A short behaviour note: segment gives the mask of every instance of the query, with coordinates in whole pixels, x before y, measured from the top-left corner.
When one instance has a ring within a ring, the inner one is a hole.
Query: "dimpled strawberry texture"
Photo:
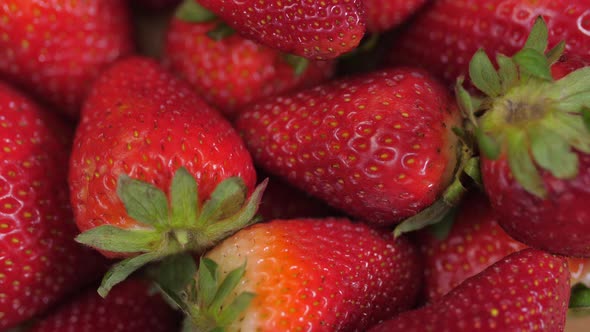
[[[208,199],[212,191],[222,180],[236,175],[243,179],[250,193],[256,181],[256,177],[251,158],[238,134],[220,114],[195,95],[187,84],[175,78],[155,62],[146,58],[132,57],[118,62],[105,72],[97,82],[84,106],[82,120],[76,133],[69,177],[72,203],[79,229],[84,230],[104,224],[109,224],[124,228],[136,226],[137,222],[129,217],[116,192],[117,180],[120,174],[126,174],[133,178],[148,182],[167,192],[174,172],[183,165],[197,179],[200,202]]]
[[[363,3],[365,8],[367,25],[367,31],[374,33],[383,32],[396,27],[401,24],[406,20],[426,3],[426,0],[364,0]]]
[[[390,225],[417,213],[434,202],[449,183],[456,160],[456,138],[450,128],[457,124],[458,113],[446,90],[425,72],[409,69],[391,69],[344,81],[330,83],[294,94],[268,99],[244,109],[236,122],[256,162],[269,172],[284,177],[292,184],[342,210],[365,221],[381,225]]]
[[[414,305],[421,280],[421,268],[419,258],[414,247],[403,237],[394,240],[390,232],[378,232],[362,224],[354,224],[344,219],[328,219],[276,220],[245,229],[225,241],[206,255],[220,264],[220,271],[225,274],[247,261],[245,277],[235,290],[235,294],[245,291],[256,292],[256,297],[240,319],[230,326],[229,331],[333,331],[365,331],[369,326],[410,308]]]
[[[275,48],[287,53],[291,53],[313,59],[323,60],[335,58],[341,54],[350,51],[355,48],[363,37],[365,30],[364,8],[361,0],[341,0],[319,1],[300,0],[288,1],[262,0],[200,0],[199,3],[216,14],[239,33],[247,38],[255,40],[267,46]]]
[[[126,0],[3,0],[0,6],[0,76],[22,86],[56,108],[72,116],[77,117],[82,103],[92,82],[106,66],[119,57],[130,53],[133,49]]]
[[[18,92],[0,82],[0,331],[23,321],[44,310],[69,292],[99,277],[106,265],[96,253],[74,242],[73,238],[77,233],[70,206],[66,178],[69,143],[67,136],[69,130],[55,118],[31,102]]]

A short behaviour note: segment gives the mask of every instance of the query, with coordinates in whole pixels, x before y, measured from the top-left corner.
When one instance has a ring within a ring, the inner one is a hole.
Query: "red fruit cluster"
[[[568,309],[590,306],[590,191],[590,4],[582,2],[478,0],[474,1],[296,0],[73,1],[10,0],[0,5],[0,330],[53,331],[334,331],[565,331]],[[156,21],[167,23],[158,31],[135,37],[131,27]]]

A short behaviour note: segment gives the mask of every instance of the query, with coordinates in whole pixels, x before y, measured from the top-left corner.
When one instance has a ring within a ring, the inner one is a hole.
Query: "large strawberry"
[[[0,314],[0,330],[6,329],[43,311],[68,293],[97,278],[107,266],[100,256],[76,243],[73,239],[77,232],[69,202],[67,182],[67,168],[70,145],[68,134],[71,130],[51,114],[39,107],[19,92],[0,82]]]
[[[105,280],[101,293],[105,294],[109,287],[143,264],[187,249],[198,253],[240,228],[252,222],[264,183],[246,200],[248,194],[252,193],[256,175],[250,156],[238,134],[224,118],[195,95],[187,84],[174,78],[156,63],[147,59],[134,57],[117,62],[99,78],[84,106],[81,123],[77,129],[69,174],[69,181],[77,225],[84,232],[77,239],[100,250],[108,256],[132,257],[115,266]]]
[[[365,32],[365,21],[363,4],[361,0],[341,0],[319,1],[297,0],[292,1],[224,0],[195,0],[218,16],[231,27],[248,39],[252,39],[264,45],[289,53],[312,59],[324,60],[335,58],[341,54],[353,50],[359,43]]]
[[[385,31],[396,27],[401,24],[425,4],[427,0],[364,0],[363,3],[366,14],[366,23],[368,32],[376,33]]]
[[[408,309],[414,305],[421,280],[421,268],[417,251],[405,238],[393,239],[391,233],[375,231],[363,224],[354,224],[345,219],[298,219],[294,220],[277,220],[252,226],[227,239],[207,254],[201,261],[196,285],[189,285],[186,291],[172,297],[180,300],[181,306],[189,315],[193,331],[298,331],[302,330],[333,331],[362,331],[383,319]]]
[[[458,141],[450,128],[459,124],[457,108],[445,89],[425,72],[406,68],[387,70],[333,82],[293,94],[268,99],[245,108],[236,122],[256,162],[268,171],[286,178],[294,185],[355,217],[380,225],[390,225],[417,213],[437,200],[451,180],[458,154]]]
[[[471,83],[486,95],[482,98],[473,98],[459,85],[457,91],[463,108],[472,120],[482,153],[482,175],[485,188],[493,207],[498,212],[500,225],[514,238],[528,245],[561,254],[576,256],[590,256],[590,211],[587,206],[590,195],[590,94],[590,66],[579,69],[556,81],[552,76],[551,64],[558,60],[563,49],[563,43],[546,53],[548,32],[543,20],[539,17],[523,49],[510,58],[501,54],[497,56],[499,70],[495,69],[487,55],[482,51],[477,52],[470,64]],[[555,65],[562,69],[575,68],[559,62]],[[553,70],[557,75],[563,75],[563,70]]]
[[[542,15],[546,19],[549,29],[549,44],[554,45],[563,40],[568,40],[567,52],[577,54],[590,55],[590,2],[583,0],[558,1],[550,0],[439,0],[433,2],[400,34],[398,39],[391,44],[391,64],[396,65],[412,65],[421,66],[438,76],[442,77],[450,84],[454,83],[458,76],[467,74],[471,57],[480,48],[484,48],[491,57],[496,53],[513,54],[523,46],[527,36],[537,16]]]
[[[480,330],[485,331],[536,331],[558,332],[564,330],[569,296],[569,275],[566,259],[533,249],[526,249],[510,255],[486,269],[481,273],[467,280],[458,287],[438,301],[417,310],[406,312],[369,330],[371,332],[381,332],[400,331],[409,332],[428,331],[455,332]]]
[[[144,280],[134,278],[117,285],[106,298],[101,298],[96,292],[94,288],[88,290],[71,299],[63,305],[58,307],[48,315],[39,319],[28,331],[33,332],[124,332],[165,332],[178,331],[180,327],[180,314],[170,307],[161,295],[151,289],[152,285]]]
[[[0,72],[0,76],[20,85],[44,100],[50,103],[57,109],[65,112],[72,116],[76,116],[92,82],[106,66],[119,57],[132,52],[132,44],[129,19],[125,1],[119,0],[89,0],[85,1],[41,0],[21,0],[4,3],[0,7]]]
[[[333,71],[333,61],[306,61],[300,58],[282,53],[276,50],[259,44],[236,34],[232,34],[228,36],[210,37],[222,23],[200,6],[193,0],[186,0],[185,4],[180,7],[168,30],[165,56],[164,60],[167,66],[187,80],[204,99],[231,118],[246,104],[272,95],[277,95],[298,88],[314,85],[330,77]]]

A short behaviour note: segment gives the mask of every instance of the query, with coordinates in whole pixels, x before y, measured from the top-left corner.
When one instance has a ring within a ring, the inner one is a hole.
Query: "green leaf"
[[[198,195],[197,184],[194,177],[183,167],[181,167],[176,172],[172,180],[170,192],[172,215],[171,226],[176,227],[180,227],[194,225],[196,221],[198,213]]]
[[[119,176],[117,188],[117,194],[124,204],[128,215],[132,218],[141,223],[158,226],[166,224],[168,220],[168,203],[166,195],[158,188],[148,183],[130,178],[129,176],[123,174]]]
[[[469,72],[472,83],[482,92],[491,97],[496,97],[500,95],[502,91],[501,86],[500,78],[488,56],[487,55],[484,50],[480,49],[475,54],[469,64]]]
[[[587,130],[590,132],[590,109],[588,108],[583,108],[581,113],[584,124],[585,125]]]
[[[482,187],[483,185],[483,181],[481,175],[480,158],[478,157],[472,157],[466,163],[463,171],[468,177],[474,181],[477,186]]]
[[[457,212],[457,208],[453,206],[448,212],[442,219],[440,222],[434,224],[429,226],[429,231],[435,238],[439,240],[443,240],[447,238],[452,228],[455,221],[455,217]]]
[[[102,225],[86,231],[78,235],[75,239],[77,242],[99,249],[114,252],[131,253],[152,251],[158,248],[162,240],[162,234],[152,229],[140,229],[136,228],[130,229],[124,229],[109,225]]]
[[[217,24],[215,28],[207,32],[207,36],[213,40],[218,41],[222,40],[235,34],[235,30],[225,23],[221,22],[221,23]]]
[[[228,297],[234,290],[240,282],[244,275],[246,271],[246,261],[241,266],[229,272],[217,289],[216,293],[211,303],[210,308],[211,312],[215,315],[219,313],[222,306]]]
[[[309,60],[303,57],[298,56],[291,54],[284,54],[284,58],[287,63],[293,68],[295,75],[295,76],[299,76],[305,72],[309,65]]]
[[[529,151],[527,137],[525,132],[517,131],[510,131],[508,134],[508,161],[512,174],[519,184],[528,192],[538,197],[543,198],[546,196],[546,190],[542,179],[534,164]]]
[[[241,208],[245,201],[247,188],[243,180],[238,177],[230,177],[217,185],[208,201],[204,205],[196,225],[207,225],[221,218],[233,215]]]
[[[197,269],[194,259],[191,254],[185,253],[174,255],[165,258],[160,263],[149,270],[149,274],[154,281],[162,288],[174,293],[178,293],[187,287],[190,282],[194,279]]]
[[[542,16],[538,16],[532,28],[528,38],[523,48],[523,49],[527,48],[530,49],[535,50],[540,53],[544,53],[548,46],[548,31],[547,26]]]
[[[197,331],[196,328],[192,322],[191,318],[189,317],[185,317],[182,323],[181,331],[179,332],[193,332]]]
[[[472,97],[467,90],[463,87],[464,79],[463,77],[459,77],[455,86],[455,93],[457,97],[457,100],[459,107],[463,114],[464,118],[466,118],[475,126],[477,126],[477,121],[475,117],[475,113],[476,109],[475,105],[474,105]]]
[[[514,55],[512,59],[518,66],[521,72],[529,76],[538,78],[544,80],[548,81],[552,81],[553,79],[551,72],[549,63],[547,59],[544,54],[533,49],[525,48]]]
[[[590,67],[585,67],[575,71],[560,79],[550,86],[550,88],[545,90],[546,97],[557,102],[558,108],[562,109],[562,104],[572,97],[584,93],[590,93]]]
[[[563,179],[570,179],[575,177],[578,172],[578,158],[576,154],[572,152],[569,143],[561,136],[551,131],[543,130],[543,128],[531,128],[529,131],[531,142],[531,148],[533,156],[539,166],[551,172],[556,178]]]
[[[216,262],[208,258],[201,258],[198,272],[199,276],[198,283],[198,293],[199,301],[205,308],[209,308],[215,296],[218,281],[218,266]]]
[[[222,310],[218,318],[218,324],[221,326],[228,326],[233,322],[237,320],[241,313],[245,311],[249,306],[256,295],[250,292],[243,292],[235,298],[235,300],[227,307]]]
[[[564,52],[566,48],[566,43],[565,41],[561,41],[546,54],[547,60],[549,64],[553,64],[557,62],[560,59]]]
[[[436,224],[442,221],[452,208],[453,207],[446,203],[444,199],[440,199],[416,215],[405,220],[396,226],[393,233],[396,238],[403,234],[422,229],[428,226]]]
[[[590,134],[585,125],[583,119],[581,119],[579,114],[570,114],[559,112],[554,112],[551,117],[542,122],[542,125],[549,130],[553,131],[565,139],[571,146],[580,151],[586,153],[590,153]]]
[[[491,160],[495,160],[499,157],[501,152],[501,148],[499,144],[490,136],[486,134],[479,127],[475,131],[476,137],[478,144],[480,150],[485,157]]]
[[[572,287],[569,305],[570,308],[583,308],[590,307],[590,289],[583,284],[579,283]]]
[[[162,254],[158,252],[150,252],[141,255],[126,259],[113,265],[109,271],[105,275],[98,290],[99,295],[103,298],[107,296],[111,289],[116,285],[127,278],[131,274],[143,266],[162,257]]]
[[[209,22],[215,20],[216,18],[215,14],[199,4],[196,0],[184,0],[182,4],[178,8],[175,14],[177,18],[183,21],[188,22],[200,23],[205,22]]]
[[[516,64],[511,58],[501,54],[497,54],[497,60],[499,67],[498,73],[501,81],[502,89],[504,93],[517,83],[518,79],[518,69]]]

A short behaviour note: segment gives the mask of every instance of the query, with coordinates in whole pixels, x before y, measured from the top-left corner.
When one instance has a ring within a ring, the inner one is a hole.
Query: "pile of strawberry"
[[[567,313],[590,306],[590,203],[590,3],[586,0],[563,1],[453,0],[183,0],[6,0],[0,3],[0,331],[387,331],[564,331]],[[164,30],[137,37],[137,21],[150,22],[156,16],[166,17]],[[162,47],[148,57],[139,39]]]

